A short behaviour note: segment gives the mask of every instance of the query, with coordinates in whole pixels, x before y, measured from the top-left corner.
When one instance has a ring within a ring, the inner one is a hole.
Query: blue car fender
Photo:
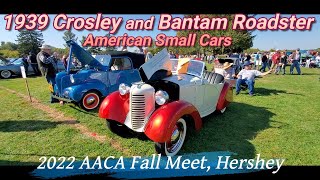
[[[89,83],[81,84],[70,87],[69,86],[70,91],[69,96],[73,101],[77,102],[81,101],[81,100],[86,92],[93,90],[100,92],[103,97],[107,96],[109,92],[108,92],[105,84],[101,83],[94,82],[96,83]]]

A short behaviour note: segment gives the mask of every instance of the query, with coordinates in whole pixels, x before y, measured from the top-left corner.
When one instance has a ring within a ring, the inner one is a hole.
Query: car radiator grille
[[[145,122],[145,96],[143,95],[132,95],[131,98],[131,119],[132,127],[133,129],[137,129],[143,127]]]

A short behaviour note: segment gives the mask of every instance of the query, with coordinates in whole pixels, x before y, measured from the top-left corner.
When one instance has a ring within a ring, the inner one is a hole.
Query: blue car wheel
[[[4,70],[0,72],[1,77],[5,79],[9,78],[13,75],[12,74],[10,70]]]
[[[98,107],[100,104],[101,98],[100,94],[96,91],[90,91],[86,93],[85,93],[81,101],[80,102],[80,107],[85,110],[88,111],[94,110],[94,109],[98,108]]]

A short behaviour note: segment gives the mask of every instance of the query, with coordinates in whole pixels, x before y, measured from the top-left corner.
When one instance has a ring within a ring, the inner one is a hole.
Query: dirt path
[[[32,107],[36,109],[40,110],[44,112],[50,117],[56,121],[65,123],[76,129],[80,131],[80,133],[86,136],[94,139],[102,143],[106,142],[110,144],[113,148],[122,152],[126,155],[129,156],[130,154],[129,150],[122,147],[120,143],[113,139],[109,137],[92,132],[85,126],[79,123],[76,119],[72,117],[66,116],[61,112],[56,110],[57,109],[52,108],[47,105],[43,104],[38,100],[36,98],[32,97],[32,102],[30,102],[30,98],[26,95],[5,87],[1,86],[0,85],[0,89],[2,89],[14,94],[22,98],[26,101],[29,102]]]

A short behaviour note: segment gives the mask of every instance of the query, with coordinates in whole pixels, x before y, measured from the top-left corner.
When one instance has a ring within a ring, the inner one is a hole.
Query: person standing
[[[294,68],[296,68],[297,73],[300,75],[301,75],[300,65],[299,63],[301,59],[301,55],[299,47],[292,55],[292,63],[290,67],[290,74],[294,74],[293,73]]]
[[[278,49],[277,48],[276,52],[272,57],[272,64],[270,68],[275,74],[277,71],[277,67],[280,62],[281,54],[280,55],[280,50]]]
[[[144,47],[143,52],[145,56],[145,62],[146,62],[152,58],[153,56],[151,52],[150,53],[146,47],[145,49]]]
[[[38,66],[37,59],[36,55],[32,52],[29,52],[28,58],[28,62],[29,61],[34,72],[36,76],[40,75],[41,74]]]
[[[254,69],[258,70],[259,69],[260,59],[261,59],[260,55],[261,57],[260,52],[257,52],[256,56],[255,54],[254,65]]]
[[[63,56],[61,60],[65,68],[66,70],[67,68],[67,63],[68,65],[67,59],[68,59],[67,55],[63,55]]]
[[[37,60],[39,67],[39,69],[42,75],[43,76],[45,77],[49,85],[49,90],[50,88],[51,93],[53,93],[53,89],[55,84],[55,78],[57,71],[56,64],[54,58],[51,54],[51,47],[48,45],[43,45],[40,47],[41,51],[37,54]],[[58,102],[59,102],[58,100],[52,97],[51,98],[51,103]]]
[[[315,60],[316,62],[316,67],[319,67],[320,69],[320,53],[318,52],[317,51]]]
[[[281,57],[281,61],[280,61],[282,65],[281,68],[280,72],[281,71],[283,71],[282,74],[283,75],[287,74],[285,73],[285,69],[287,65],[288,60],[287,51],[288,50],[284,50],[283,55]]]
[[[266,70],[267,65],[268,61],[268,59],[266,53],[264,53],[262,57],[262,66],[260,70],[261,72],[265,72]],[[270,68],[269,69],[270,71]]]

